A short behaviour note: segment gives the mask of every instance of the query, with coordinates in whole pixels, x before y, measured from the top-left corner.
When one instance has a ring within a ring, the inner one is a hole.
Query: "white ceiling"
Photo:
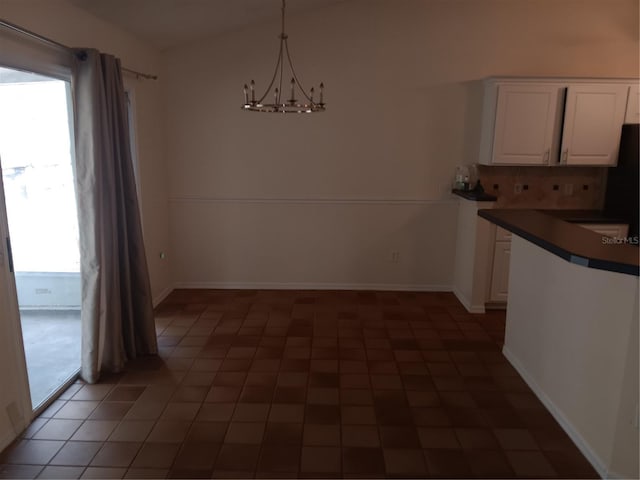
[[[162,50],[257,23],[278,19],[280,15],[281,0],[70,0],[73,4],[127,31]],[[324,7],[348,0],[287,0],[287,16],[293,13]]]

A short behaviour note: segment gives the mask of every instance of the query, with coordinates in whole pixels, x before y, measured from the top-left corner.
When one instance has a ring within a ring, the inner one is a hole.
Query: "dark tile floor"
[[[596,473],[500,352],[504,333],[504,312],[470,315],[449,293],[252,291],[183,290],[172,293],[156,311],[161,356],[131,361],[126,372],[93,385],[75,384],[47,409],[0,458],[0,478],[241,478],[332,477],[597,478]]]

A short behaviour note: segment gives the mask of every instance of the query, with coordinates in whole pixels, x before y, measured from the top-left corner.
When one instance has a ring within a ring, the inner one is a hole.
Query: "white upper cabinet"
[[[486,165],[586,165],[612,166],[616,164],[622,124],[631,116],[640,117],[637,113],[630,112],[627,106],[630,90],[637,93],[637,84],[631,87],[628,80],[595,81],[583,80],[494,78],[485,81],[485,88],[479,162]]]
[[[568,165],[603,165],[612,166],[616,164],[622,126],[624,122],[629,86],[612,84],[580,84],[568,86],[565,111],[560,163]]]
[[[561,88],[555,85],[515,84],[498,85],[498,94],[493,145],[492,164],[547,165],[557,160],[553,158],[557,153],[554,148],[554,135],[558,118],[559,102]]]

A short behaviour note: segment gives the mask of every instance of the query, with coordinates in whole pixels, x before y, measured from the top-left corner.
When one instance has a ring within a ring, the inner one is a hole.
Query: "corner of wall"
[[[165,299],[173,292],[174,288],[173,286],[168,286],[152,299],[153,307],[155,308]]]

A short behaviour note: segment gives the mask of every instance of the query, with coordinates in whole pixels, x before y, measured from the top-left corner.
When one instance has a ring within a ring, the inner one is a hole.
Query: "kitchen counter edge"
[[[603,244],[603,236],[595,233],[551,215],[533,209],[479,209],[477,215],[491,222],[572,263],[586,267],[631,275],[640,276],[639,249],[635,246],[623,244]]]

